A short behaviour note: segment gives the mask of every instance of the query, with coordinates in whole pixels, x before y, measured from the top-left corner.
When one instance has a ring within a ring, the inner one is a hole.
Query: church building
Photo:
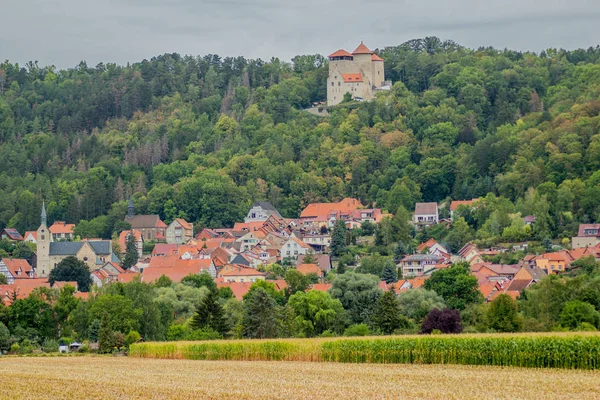
[[[335,52],[328,56],[329,60],[329,74],[327,82],[327,106],[333,106],[339,104],[343,101],[346,93],[349,93],[356,101],[373,99],[375,90],[389,90],[391,82],[385,80],[384,65],[384,60],[371,51],[362,42],[351,54],[342,49]]]
[[[36,274],[40,277],[48,277],[51,271],[60,261],[69,256],[73,256],[85,262],[91,271],[93,271],[110,261],[119,263],[120,261],[116,255],[112,253],[112,242],[109,240],[86,240],[79,242],[66,242],[62,241],[58,242],[54,241],[53,237],[47,225],[47,218],[45,205],[43,205],[41,215],[41,224],[37,231],[37,253]]]

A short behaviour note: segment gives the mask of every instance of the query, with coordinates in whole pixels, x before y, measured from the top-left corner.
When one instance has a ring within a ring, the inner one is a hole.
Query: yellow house
[[[564,250],[559,252],[547,253],[540,256],[535,259],[536,266],[543,270],[548,274],[557,274],[565,271],[573,260]]]

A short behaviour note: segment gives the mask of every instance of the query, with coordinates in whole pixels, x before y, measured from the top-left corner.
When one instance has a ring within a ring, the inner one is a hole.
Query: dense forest
[[[484,207],[463,218],[481,241],[499,240],[502,236],[528,234],[514,215],[536,215],[535,238],[570,237],[580,222],[600,221],[600,47],[572,51],[549,49],[539,54],[489,48],[469,49],[450,41],[429,37],[376,51],[385,61],[386,77],[394,82],[393,88],[370,102],[343,104],[329,110],[327,118],[302,111],[326,98],[327,59],[319,55],[296,56],[290,63],[274,58],[269,61],[167,54],[125,66],[101,63],[92,68],[83,62],[73,69],[61,70],[31,62],[23,66],[5,61],[0,66],[0,225],[25,230],[37,228],[42,198],[46,201],[49,222],[61,220],[80,224],[81,235],[110,237],[125,214],[126,199],[133,194],[137,213],[157,213],[167,222],[180,216],[202,227],[230,226],[243,218],[253,200],[270,200],[285,217],[295,217],[309,202],[336,200],[349,195],[394,213],[401,207],[412,211],[415,202],[485,197]]]

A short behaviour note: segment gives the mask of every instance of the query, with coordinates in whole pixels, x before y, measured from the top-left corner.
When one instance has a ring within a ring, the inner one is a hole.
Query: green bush
[[[59,348],[59,344],[58,341],[50,339],[46,339],[44,342],[43,347],[43,351],[47,353],[54,353],[58,352]]]
[[[362,323],[363,324],[352,325],[345,329],[343,335],[346,336],[367,336],[371,333],[368,326],[366,324]]]
[[[125,340],[126,346],[130,346],[132,344],[136,343],[141,340],[141,335],[136,331],[131,330],[125,338]]]

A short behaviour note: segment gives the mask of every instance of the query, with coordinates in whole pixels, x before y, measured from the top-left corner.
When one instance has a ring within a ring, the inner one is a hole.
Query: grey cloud
[[[327,54],[340,48],[351,50],[362,40],[371,48],[381,48],[415,38],[434,35],[471,47],[488,46],[538,51],[551,47],[579,48],[598,44],[597,28],[600,24],[600,3],[596,0],[379,0],[306,0],[301,2],[285,0],[6,0],[9,4],[2,4],[3,17],[0,26],[0,59],[22,63],[33,60],[62,67],[74,66],[82,59],[93,65],[100,62],[128,63],[168,52],[198,55],[217,53],[223,56],[238,56],[268,59],[274,56],[288,61],[296,54],[315,53]]]

